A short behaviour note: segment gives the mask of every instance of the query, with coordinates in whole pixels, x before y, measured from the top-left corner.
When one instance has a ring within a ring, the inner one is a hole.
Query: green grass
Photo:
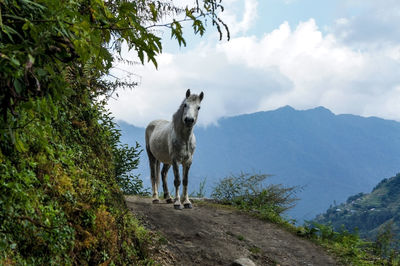
[[[253,254],[259,254],[261,253],[261,249],[258,247],[256,246],[252,246],[247,249]]]

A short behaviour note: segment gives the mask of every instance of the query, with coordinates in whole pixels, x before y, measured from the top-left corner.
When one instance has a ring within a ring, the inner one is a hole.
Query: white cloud
[[[254,24],[258,16],[257,12],[258,0],[228,0],[224,1],[225,11],[221,15],[221,17],[226,24],[229,25],[229,29],[231,36],[237,36],[235,35],[246,33]],[[237,14],[242,14],[240,19]]]
[[[283,104],[291,104],[303,108],[321,104],[322,96],[332,89],[336,90],[345,86],[360,76],[360,72],[365,60],[361,54],[337,43],[332,35],[323,36],[316,26],[315,21],[312,19],[306,22],[300,23],[293,32],[287,22],[283,23],[279,28],[271,33],[266,35],[259,40],[253,37],[245,37],[232,40],[232,42],[224,44],[223,50],[227,55],[230,61],[238,64],[242,63],[251,68],[267,69],[271,67],[277,67],[282,75],[288,78],[293,84],[293,88],[288,92],[284,94],[280,93],[271,97],[265,99],[262,108],[267,108],[278,107]]]
[[[370,48],[375,49],[379,46],[397,43],[400,41],[400,30],[398,26],[400,22],[400,2],[396,0],[375,1],[375,0],[347,0],[343,1],[344,10],[358,10],[355,15],[337,20],[330,30],[342,41],[351,45],[356,45],[361,48],[366,49]]]
[[[283,0],[284,3],[288,5],[293,3],[294,2],[298,1],[296,0]]]
[[[359,50],[341,41],[335,34],[323,34],[319,29],[314,19],[299,23],[294,30],[286,21],[277,29],[259,38],[253,36],[235,37],[229,42],[217,44],[201,42],[195,49],[179,54],[164,54],[159,57],[159,70],[155,71],[153,66],[137,67],[133,71],[142,77],[142,84],[133,91],[121,91],[119,100],[110,102],[110,106],[117,118],[125,120],[135,125],[144,126],[151,120],[160,118],[169,119],[176,110],[188,87],[195,92],[205,91],[205,97],[199,123],[205,125],[216,122],[219,117],[272,109],[285,105],[291,105],[296,108],[303,109],[322,105],[337,113],[350,113],[362,115],[373,115],[400,120],[400,63],[400,46],[388,46],[384,49]],[[341,24],[348,23],[342,19]]]
[[[239,64],[230,64],[224,52],[217,50],[215,46],[202,44],[194,50],[180,55],[164,54],[159,57],[159,71],[149,66],[137,68],[135,72],[142,76],[142,84],[132,91],[122,90],[118,92],[120,97],[116,101],[111,100],[109,104],[114,115],[118,118],[139,126],[144,126],[153,119],[170,119],[184,97],[186,89],[190,88],[194,94],[204,90],[205,96],[198,123],[205,125],[216,122],[219,117],[258,111],[259,95],[266,95],[271,92],[290,88],[290,82],[275,69],[271,68],[267,71],[255,69],[249,70],[246,66]]]

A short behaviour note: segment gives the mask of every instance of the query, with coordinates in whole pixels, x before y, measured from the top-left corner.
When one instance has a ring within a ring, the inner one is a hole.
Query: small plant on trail
[[[202,179],[204,180],[200,182],[199,186],[199,190],[197,191],[193,191],[190,195],[190,197],[204,198],[205,196],[205,189],[206,179]]]
[[[290,187],[286,188],[281,185],[271,184],[265,187],[264,182],[271,175],[261,174],[255,174],[251,175],[246,173],[242,173],[238,176],[233,175],[225,178],[220,181],[213,190],[211,197],[219,201],[224,204],[229,204],[244,210],[254,212],[262,218],[278,223],[283,222],[283,219],[279,216],[287,210],[295,206],[297,200],[294,196],[298,189],[295,187]]]

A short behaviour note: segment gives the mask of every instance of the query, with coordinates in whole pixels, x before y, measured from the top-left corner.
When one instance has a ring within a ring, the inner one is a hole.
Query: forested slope
[[[351,231],[357,230],[362,237],[375,240],[376,236],[390,230],[391,237],[400,239],[400,173],[395,176],[383,179],[370,193],[360,193],[349,197],[345,203],[330,207],[325,213],[318,216],[315,222],[324,223],[330,223],[334,228],[338,229],[342,226]]]

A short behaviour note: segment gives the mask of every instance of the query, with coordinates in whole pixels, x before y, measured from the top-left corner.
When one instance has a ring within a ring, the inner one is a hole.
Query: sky
[[[400,1],[394,0],[222,0],[225,10],[222,17],[230,29],[231,41],[219,41],[217,30],[209,28],[207,34],[201,38],[193,35],[189,24],[185,25],[187,46],[180,48],[175,40],[170,40],[168,31],[163,34],[163,53],[157,57],[158,69],[149,63],[143,66],[139,64],[131,65],[122,63],[116,64],[111,73],[121,79],[137,81],[139,85],[132,90],[120,89],[115,97],[109,101],[109,107],[115,118],[143,128],[151,121],[157,119],[170,119],[183,99],[188,88],[194,93],[205,92],[198,123],[202,126],[217,125],[219,118],[275,109],[288,105],[300,110],[323,106],[338,114],[352,114],[364,116],[373,116],[400,121]],[[133,52],[124,51],[123,58],[137,61]]]

